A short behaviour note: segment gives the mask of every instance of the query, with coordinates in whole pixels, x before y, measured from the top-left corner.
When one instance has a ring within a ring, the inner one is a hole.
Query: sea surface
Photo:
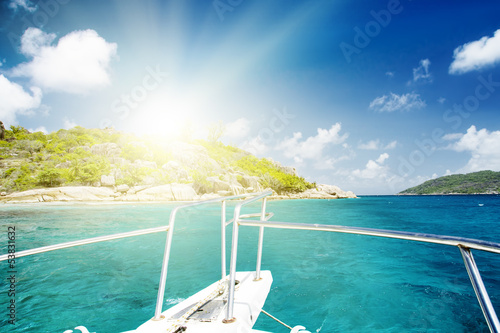
[[[272,271],[274,282],[264,309],[290,326],[303,325],[311,332],[489,332],[467,274],[458,248],[448,246],[366,236],[310,231],[266,229],[262,268]],[[0,332],[63,332],[83,324],[90,332],[111,333],[135,329],[153,316],[166,234],[160,233],[55,251],[17,259],[13,269],[1,261]],[[269,201],[266,208],[275,214],[272,220],[293,222],[331,224],[451,235],[500,242],[500,196],[370,196],[357,199]],[[0,205],[0,253],[7,253],[8,228],[15,226],[15,241],[16,251],[74,240],[165,225],[175,204],[47,204],[37,205]],[[164,309],[184,299],[220,278],[220,204],[179,212],[175,231],[168,277]],[[500,256],[480,251],[472,251],[496,311],[500,314]],[[255,270],[258,228],[241,227],[237,270]],[[254,328],[274,332],[290,332],[286,328],[261,314]],[[15,303],[15,324],[9,324],[9,307],[13,298]],[[15,296],[9,296],[11,274],[15,276]],[[252,205],[243,212],[258,212],[260,205]],[[228,263],[231,231],[228,227]],[[228,217],[232,215],[233,204],[228,206]]]

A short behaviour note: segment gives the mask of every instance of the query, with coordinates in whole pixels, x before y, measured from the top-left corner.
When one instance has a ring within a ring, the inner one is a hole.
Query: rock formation
[[[98,187],[76,186],[37,189],[20,192],[16,192],[8,195],[3,194],[0,198],[0,202],[7,203],[31,203],[60,201],[67,202],[100,201],[183,201],[206,200],[223,196],[235,195],[248,193],[251,188],[245,188],[242,186],[231,186],[230,183],[212,177],[212,183],[214,187],[211,192],[201,194],[196,192],[192,184],[179,184],[175,183],[171,184],[156,186],[135,186],[130,188],[126,185],[121,185],[114,187]],[[275,194],[269,199],[325,199],[356,198],[356,195],[350,191],[345,192],[336,186],[321,184],[317,188],[307,190],[301,193],[285,195],[279,195]]]
[[[108,188],[79,186],[71,187],[48,188],[31,190],[13,193],[9,195],[2,197],[2,202],[15,203],[32,203],[41,202],[64,201],[110,201],[114,200],[115,195],[113,190]]]
[[[275,160],[269,158],[268,160],[277,168],[283,172],[294,176],[299,176],[297,171],[296,168],[287,166],[283,166],[280,162],[274,161]]]
[[[115,143],[104,143],[100,144],[96,144],[91,147],[90,150],[93,154],[105,156],[119,156],[121,152],[121,148]]]
[[[0,140],[4,140],[5,138],[5,128],[3,122],[0,121]]]
[[[181,165],[187,168],[196,168],[201,165],[202,165],[209,171],[216,173],[221,173],[222,169],[218,162],[211,158],[206,150],[203,146],[190,144],[181,142],[176,142],[169,146],[170,151],[174,160],[178,161]]]
[[[189,184],[169,184],[165,185],[132,190],[125,185],[121,185],[114,189],[107,187],[90,187],[84,186],[64,187],[37,189],[14,193],[1,197],[1,201],[7,203],[32,203],[61,201],[66,202],[101,201],[192,201],[200,198]]]

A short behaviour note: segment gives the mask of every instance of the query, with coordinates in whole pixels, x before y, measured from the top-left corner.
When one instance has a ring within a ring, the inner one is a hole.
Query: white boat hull
[[[261,271],[260,280],[255,281],[255,272],[236,272],[236,279],[239,283],[235,292],[235,298],[233,314],[236,321],[229,323],[224,323],[227,309],[227,289],[221,296],[216,290],[220,290],[221,282],[216,282],[162,313],[162,320],[151,319],[132,332],[141,333],[174,332],[184,325],[187,333],[207,333],[211,332],[224,333],[230,333],[265,332],[252,329],[261,311],[271,287],[272,281],[272,275],[270,271]],[[222,283],[227,285],[227,281]],[[198,310],[193,309],[198,306]]]

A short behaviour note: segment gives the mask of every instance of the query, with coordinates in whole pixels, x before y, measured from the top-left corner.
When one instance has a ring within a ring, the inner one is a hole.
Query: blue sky
[[[78,125],[89,128],[113,126],[117,129],[140,134],[161,134],[171,139],[190,128],[194,137],[206,138],[208,125],[221,120],[227,128],[222,142],[241,147],[261,157],[269,157],[298,169],[300,175],[311,181],[336,185],[359,194],[392,194],[434,177],[489,169],[500,171],[500,5],[497,1],[441,1],[419,0],[359,1],[273,1],[227,0],[205,1],[186,0],[154,1],[9,0],[0,2],[0,118],[6,125],[19,124],[29,129],[49,132]]]

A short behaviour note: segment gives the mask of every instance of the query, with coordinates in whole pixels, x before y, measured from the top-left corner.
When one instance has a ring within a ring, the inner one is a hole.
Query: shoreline
[[[43,201],[39,202],[0,202],[0,210],[2,206],[67,206],[76,205],[101,206],[124,205],[134,205],[141,204],[153,205],[170,204],[177,205],[188,204],[201,201],[203,200],[183,201],[166,200],[148,201],[130,201],[120,200],[112,201],[108,200],[96,201],[55,201],[47,202]],[[307,200],[328,200],[349,199],[347,198],[277,198],[271,196],[267,197],[267,201],[284,201]],[[238,202],[243,200],[241,199],[237,199],[232,201]],[[361,197],[357,197],[358,199]]]
[[[181,184],[174,183],[170,184],[155,186],[139,186],[133,187],[126,191],[121,191],[116,187],[69,186],[65,187],[41,188],[12,193],[8,195],[4,195],[0,197],[0,203],[5,204],[38,204],[42,203],[59,204],[73,204],[77,203],[90,204],[105,204],[128,203],[132,204],[143,203],[187,203],[207,200],[245,194],[260,193],[255,191],[219,191],[216,193],[208,193],[198,194],[193,188],[192,184]],[[299,193],[291,193],[279,195],[275,192],[267,199],[272,200],[322,199],[358,198],[355,194],[349,191],[345,192],[335,186],[329,185],[320,185],[316,188],[307,190]]]

